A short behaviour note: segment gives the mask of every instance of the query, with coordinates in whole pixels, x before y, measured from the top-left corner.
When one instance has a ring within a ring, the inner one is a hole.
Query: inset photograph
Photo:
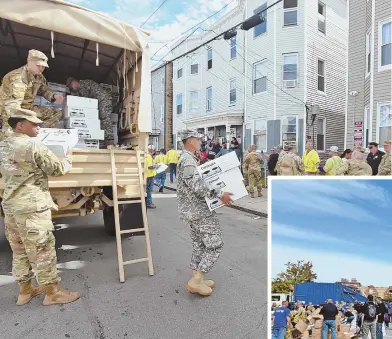
[[[324,339],[356,338],[373,339],[392,339],[392,326],[389,325],[392,317],[392,267],[389,254],[391,232],[392,180],[362,179],[352,179],[304,178],[285,180],[274,178],[270,183],[271,208],[270,227],[271,236],[270,253],[270,288],[271,333],[272,339],[296,339],[301,338]]]

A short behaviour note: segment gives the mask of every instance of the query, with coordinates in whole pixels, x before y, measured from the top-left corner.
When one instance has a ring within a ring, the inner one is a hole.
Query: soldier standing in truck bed
[[[180,218],[190,229],[193,248],[190,267],[193,272],[193,276],[187,285],[188,292],[197,293],[204,296],[208,296],[212,294],[212,288],[216,284],[211,280],[204,280],[204,275],[209,272],[217,261],[223,248],[222,231],[219,224],[219,221],[214,211],[210,211],[205,200],[206,196],[211,199],[218,198],[225,204],[231,204],[231,193],[225,192],[211,187],[206,184],[198,173],[197,168],[199,162],[195,154],[196,151],[200,150],[201,138],[199,134],[195,131],[189,130],[178,131],[178,135],[184,143],[184,149],[179,160],[177,170],[177,181],[178,209]]]
[[[101,127],[105,132],[105,146],[114,145],[114,139],[113,124],[111,119],[111,115],[113,110],[112,98],[111,93],[96,82],[92,80],[81,80],[79,81],[74,78],[68,78],[66,83],[70,95],[83,97],[97,99],[98,101],[99,116],[101,123]]]
[[[45,54],[37,50],[30,50],[28,56],[26,65],[18,69],[12,71],[4,76],[0,89],[0,140],[5,139],[12,131],[8,124],[8,119],[10,115],[10,109],[15,108],[22,108],[35,111],[39,119],[43,121],[42,126],[48,128],[53,127],[62,119],[62,111],[52,107],[34,106],[35,97],[39,94],[52,103],[56,102],[63,103],[63,96],[57,95],[49,90],[46,80],[42,73],[45,69],[49,67],[47,63],[48,59]]]

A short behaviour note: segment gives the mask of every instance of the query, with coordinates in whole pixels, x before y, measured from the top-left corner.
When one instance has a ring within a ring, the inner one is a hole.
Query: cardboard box
[[[66,98],[65,103],[65,107],[71,106],[74,107],[81,107],[94,109],[98,109],[98,100],[96,99],[81,97],[68,95]]]
[[[233,194],[231,197],[233,201],[235,201],[248,195],[248,193],[243,182],[243,177],[241,172],[238,167],[232,169],[209,178],[204,180],[207,184],[215,188],[215,187],[225,192],[229,192]],[[205,198],[208,206],[211,211],[223,206],[224,206],[220,199],[211,199]]]
[[[345,325],[341,324],[340,326],[339,324],[339,332],[345,333],[346,332],[350,332],[350,325]]]
[[[99,140],[87,139],[83,139],[85,140],[78,140],[80,141],[76,144],[74,148],[78,148],[85,149],[85,148],[92,149],[99,149],[100,147],[100,145]]]
[[[197,168],[200,174],[203,179],[207,179],[211,177],[222,173],[230,170],[234,168],[238,168],[240,165],[239,159],[234,151],[225,155],[201,165]]]
[[[302,334],[306,331],[307,331],[308,326],[304,321],[300,320],[299,320],[297,324],[295,325],[295,329],[296,329]]]
[[[76,128],[79,139],[87,139],[104,140],[104,131],[99,129],[80,128]]]
[[[68,118],[73,117],[78,118],[95,119],[99,119],[99,113],[98,109],[86,108],[82,107],[66,106],[64,110],[64,118]]]
[[[54,102],[53,103],[47,100],[43,97],[39,96],[37,96],[34,101],[34,104],[38,106],[50,107],[54,107],[58,109],[63,109],[63,104],[56,101]],[[62,96],[63,98],[65,97],[64,93],[56,91],[54,91],[54,94]]]
[[[55,154],[59,157],[64,157],[66,154],[69,148],[74,148],[78,141],[78,134],[76,129],[67,129],[45,128],[41,128],[37,138]]]
[[[321,328],[319,329],[314,329],[312,330],[312,334],[311,338],[314,339],[322,339],[322,330]]]
[[[89,129],[100,130],[100,120],[96,119],[90,119],[74,117],[71,117],[64,120],[65,129],[66,128],[87,128]]]
[[[317,329],[321,329],[323,324],[323,319],[316,319],[314,322],[314,328]]]

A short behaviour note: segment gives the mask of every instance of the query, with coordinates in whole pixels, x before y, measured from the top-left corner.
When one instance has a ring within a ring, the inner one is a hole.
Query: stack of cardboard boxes
[[[61,110],[63,109],[63,104],[62,104],[58,102],[51,103],[51,102],[46,100],[44,97],[40,96],[36,96],[35,100],[34,101],[34,105],[39,106],[54,107]],[[49,88],[52,92],[65,98],[67,89],[65,85],[49,82],[48,81],[48,86]]]
[[[311,331],[311,336],[308,330],[308,324],[302,321],[300,321],[296,324],[295,329],[296,333],[300,335],[297,337],[305,338],[322,339],[323,316],[319,314],[320,310],[319,308],[307,318],[312,326]],[[337,339],[359,339],[358,335],[350,332],[350,325],[341,324],[340,317],[339,314],[336,318]],[[332,337],[330,330],[327,338],[331,339]]]
[[[99,149],[99,140],[104,140],[104,131],[101,130],[99,116],[98,105],[98,101],[99,100],[68,95],[66,98],[64,108],[64,127],[70,129],[76,129],[78,132],[79,141],[75,148],[90,148]]]

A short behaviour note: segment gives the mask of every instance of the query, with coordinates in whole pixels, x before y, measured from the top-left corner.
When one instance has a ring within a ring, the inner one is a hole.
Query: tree
[[[297,261],[297,263],[288,262],[285,266],[286,266],[286,271],[282,272],[277,275],[277,278],[273,279],[272,286],[272,293],[288,293],[293,291],[296,284],[307,282],[311,282],[317,279],[317,274],[313,270],[313,266],[312,262],[308,261],[309,262],[301,261]]]

